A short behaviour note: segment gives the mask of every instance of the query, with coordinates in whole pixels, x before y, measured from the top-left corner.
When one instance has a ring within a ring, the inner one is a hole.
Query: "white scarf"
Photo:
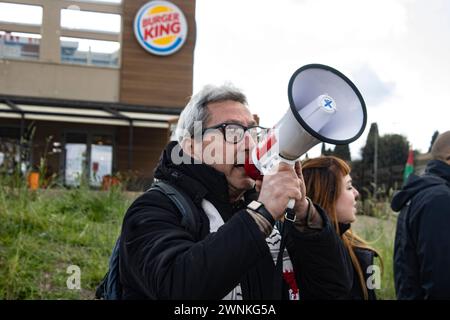
[[[295,280],[292,263],[286,248],[283,253],[283,277],[289,285],[289,300],[299,300],[299,292]],[[218,211],[211,202],[203,198],[201,205],[209,220],[210,224],[210,233],[216,232],[224,223],[223,219]],[[281,239],[281,235],[277,228],[274,227],[271,234],[265,239],[275,264],[278,256]],[[242,300],[242,291],[239,283],[235,288],[226,295],[222,300]]]

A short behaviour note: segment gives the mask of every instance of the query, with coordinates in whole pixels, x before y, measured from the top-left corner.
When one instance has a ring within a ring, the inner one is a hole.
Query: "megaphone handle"
[[[291,199],[288,201],[287,208],[292,209],[294,208],[295,204],[295,199]]]
[[[297,160],[288,160],[282,157],[280,157],[278,158],[280,162],[283,162],[292,166],[295,166],[295,161]],[[294,208],[295,204],[295,199],[291,199],[288,201],[287,208],[292,209]]]

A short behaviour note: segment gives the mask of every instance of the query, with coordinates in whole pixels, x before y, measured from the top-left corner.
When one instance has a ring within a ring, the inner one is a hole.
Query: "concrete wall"
[[[92,31],[81,31],[60,28],[60,10],[67,8],[71,5],[76,6],[83,10],[117,14],[122,14],[122,6],[120,5],[72,1],[50,0],[9,0],[5,2],[21,4],[37,5],[43,7],[42,26],[20,24],[4,23],[0,22],[0,30],[41,34],[39,60],[35,61],[31,60],[0,59],[0,94],[66,99],[114,102],[119,102],[120,74],[120,69],[64,64],[60,64],[60,36],[115,41],[121,42],[121,34],[110,34]]]
[[[0,60],[0,94],[29,96],[34,97],[46,97],[66,99],[118,102],[119,98],[120,76],[120,71],[117,69],[101,68],[89,66],[83,66],[30,61],[8,60]]]

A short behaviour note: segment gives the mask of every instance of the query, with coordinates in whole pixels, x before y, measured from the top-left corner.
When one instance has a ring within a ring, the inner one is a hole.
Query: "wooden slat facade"
[[[137,104],[151,106],[176,107],[184,107],[192,93],[193,81],[193,57],[196,33],[195,20],[195,0],[189,1],[176,0],[170,1],[181,9],[186,17],[188,25],[188,37],[180,50],[169,56],[157,56],[145,51],[136,40],[133,29],[134,18],[138,11],[148,0],[123,1],[123,15],[121,77],[120,94],[120,101],[124,103]]]

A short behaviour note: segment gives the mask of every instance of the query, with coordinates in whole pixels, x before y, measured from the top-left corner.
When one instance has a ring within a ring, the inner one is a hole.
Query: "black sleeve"
[[[423,211],[416,223],[416,227],[418,231],[417,244],[417,254],[419,262],[419,270],[421,282],[421,286],[425,293],[425,299],[450,299],[450,275],[449,277],[450,264],[450,198],[448,194],[440,194],[433,197],[423,205]]]
[[[335,231],[326,214],[320,207],[316,206],[317,210],[323,219],[324,225],[322,230],[315,232],[301,232],[295,228],[291,228],[287,241],[287,246],[293,265],[297,281],[299,287],[300,299],[349,299],[353,281],[351,261],[342,241]]]
[[[268,254],[268,249],[263,234],[259,229],[253,218],[244,210],[236,212],[231,219],[216,232],[208,235],[203,241],[195,242],[191,234],[186,231],[180,223],[181,215],[168,199],[158,194],[149,192],[134,202],[126,214],[122,230],[121,262],[125,265],[121,277],[129,285],[138,286],[139,292],[152,299],[221,299],[237,285],[245,273],[257,263],[263,255]]]

